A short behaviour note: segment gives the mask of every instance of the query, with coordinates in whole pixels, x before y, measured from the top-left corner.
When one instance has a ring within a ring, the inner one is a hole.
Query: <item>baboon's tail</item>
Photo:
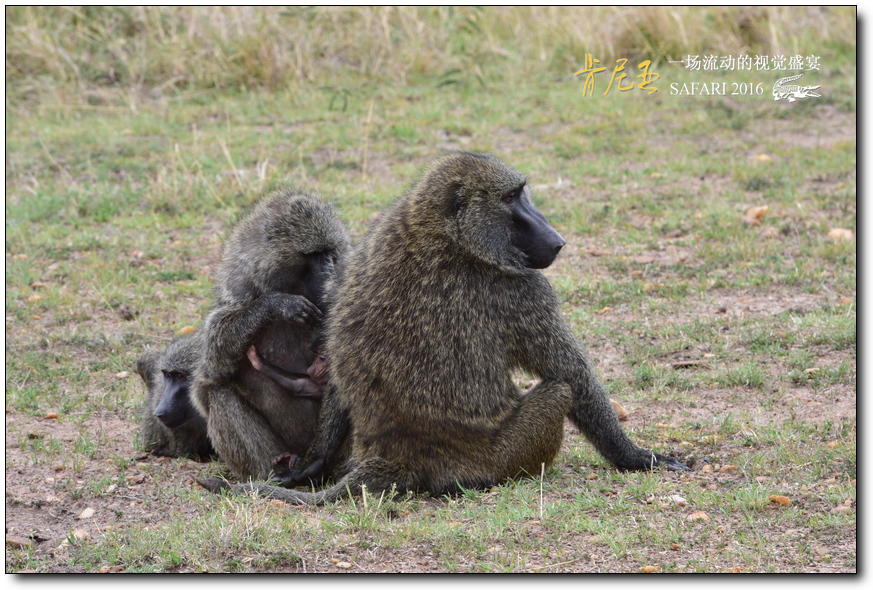
[[[263,483],[246,483],[233,485],[223,480],[215,478],[197,478],[196,482],[209,491],[216,493],[226,490],[232,494],[255,494],[262,497],[280,500],[290,504],[302,505],[306,504],[323,505],[329,493],[339,486],[338,484],[328,489],[318,493],[303,492]],[[345,490],[345,485],[341,490],[337,490],[334,494],[330,494],[335,500],[342,497],[342,490]]]
[[[303,505],[319,505],[362,494],[362,488],[366,488],[369,493],[376,494],[393,490],[411,489],[409,474],[405,467],[379,458],[365,460],[356,465],[332,487],[314,493],[298,491],[264,483],[246,483],[233,485],[223,480],[215,478],[196,478],[197,483],[206,489],[215,493],[226,490],[233,494],[252,493],[267,498],[280,500],[290,504]]]

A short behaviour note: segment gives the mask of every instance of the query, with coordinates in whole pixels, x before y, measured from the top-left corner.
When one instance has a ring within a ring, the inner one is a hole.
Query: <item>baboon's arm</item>
[[[647,470],[662,464],[670,470],[688,470],[685,465],[676,460],[642,448],[633,443],[622,428],[605,389],[599,380],[590,360],[587,355],[576,353],[574,363],[575,370],[571,372],[573,395],[568,416],[572,422],[594,446],[598,452],[618,468],[630,470]],[[576,346],[581,349],[581,344]]]
[[[202,368],[205,378],[216,380],[231,377],[236,370],[236,362],[246,356],[246,352],[256,333],[269,323],[278,319],[299,323],[310,323],[319,320],[322,315],[320,310],[304,296],[282,293],[271,293],[255,300],[249,305],[239,307],[225,306],[216,308],[207,318],[204,328],[206,343]]]
[[[280,455],[287,450],[286,443],[280,440],[264,417],[245,402],[234,385],[214,386],[209,394],[212,402],[208,425],[208,435],[222,459],[237,473],[249,473],[258,479],[267,479],[272,471],[272,459]]]
[[[583,346],[575,337],[570,327],[560,314],[560,306],[554,306],[549,314],[531,315],[530,330],[526,336],[527,346],[518,353],[523,367],[544,379],[555,379],[566,383],[572,388],[572,400],[568,416],[571,421],[606,459],[620,469],[635,470],[649,469],[662,464],[672,470],[683,470],[688,468],[676,460],[639,447],[632,442],[622,428],[609,399]]]

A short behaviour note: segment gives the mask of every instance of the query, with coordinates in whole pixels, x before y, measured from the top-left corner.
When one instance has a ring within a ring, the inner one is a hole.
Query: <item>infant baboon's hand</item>
[[[274,471],[275,472],[280,473],[287,472],[293,469],[301,460],[299,456],[292,453],[286,452],[274,458],[271,465]]]

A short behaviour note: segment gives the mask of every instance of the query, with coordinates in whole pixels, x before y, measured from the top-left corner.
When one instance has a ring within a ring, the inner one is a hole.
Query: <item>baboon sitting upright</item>
[[[173,340],[163,353],[149,352],[142,355],[137,361],[136,369],[147,386],[147,399],[141,410],[143,443],[146,450],[156,455],[173,456],[188,456],[197,460],[207,460],[216,454],[208,438],[206,422],[193,406],[190,396],[190,384],[195,365],[200,355],[202,338],[199,332]]]
[[[215,286],[215,303],[203,327],[205,346],[192,388],[194,403],[207,420],[209,437],[219,454],[239,478],[267,478],[277,457],[301,456],[314,435],[324,382],[312,378],[319,362],[315,345],[321,334],[321,319],[328,305],[326,292],[336,275],[335,263],[348,247],[347,231],[331,207],[316,197],[287,189],[265,195],[233,229],[225,244]]]
[[[263,495],[297,503],[321,503],[359,492],[362,485],[375,494],[391,489],[424,491],[434,495],[457,492],[462,488],[481,489],[518,476],[540,473],[541,464],[550,465],[560,448],[566,415],[605,458],[621,469],[642,470],[661,465],[678,470],[687,468],[676,460],[636,446],[624,432],[585,351],[562,316],[560,298],[539,269],[549,267],[565,242],[531,202],[525,176],[490,156],[454,152],[436,160],[412,189],[381,216],[377,225],[347,261],[347,270],[328,324],[327,355],[330,360],[330,383],[318,439],[303,464],[303,473],[331,457],[347,430],[352,441],[345,475],[335,486],[314,494],[265,485],[237,485],[236,490],[255,490]],[[541,383],[523,394],[510,377],[519,367],[540,377]],[[217,479],[200,482],[214,491],[228,486]]]

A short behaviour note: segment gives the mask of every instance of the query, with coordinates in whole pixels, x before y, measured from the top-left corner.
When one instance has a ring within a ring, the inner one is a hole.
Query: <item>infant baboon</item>
[[[321,319],[328,306],[327,292],[335,279],[337,259],[348,249],[347,231],[330,206],[313,196],[286,189],[265,195],[233,229],[224,246],[223,257],[217,275],[214,306],[203,327],[205,347],[191,390],[195,405],[207,419],[209,437],[221,457],[239,478],[267,478],[279,456],[293,465],[297,456],[301,456],[313,438],[322,396],[323,379],[313,378],[320,364],[315,345],[321,334]]]
[[[639,470],[664,465],[670,469],[687,469],[678,461],[638,447],[626,436],[586,353],[562,315],[560,298],[540,270],[550,265],[565,242],[531,202],[525,177],[491,156],[455,152],[436,160],[410,192],[383,214],[375,228],[349,258],[327,329],[327,356],[330,360],[330,382],[318,437],[302,466],[303,475],[329,459],[348,431],[352,452],[344,467],[346,474],[335,486],[314,494],[259,484],[233,486],[294,503],[324,503],[359,491],[364,484],[372,494],[392,489],[424,491],[434,495],[457,492],[462,488],[484,488],[524,474],[537,474],[554,459],[562,442],[564,417],[568,416],[602,455],[620,469]],[[525,394],[512,382],[511,373],[520,368],[538,376],[542,382]],[[200,482],[214,491],[228,486],[216,479]]]
[[[318,345],[313,344],[312,351],[316,356],[306,373],[294,373],[274,364],[261,356],[254,345],[249,348],[246,354],[253,368],[258,371],[286,390],[291,395],[321,399],[323,395],[323,388],[327,381],[325,356]]]
[[[207,460],[216,454],[208,438],[206,422],[193,406],[190,396],[190,380],[201,351],[202,338],[199,332],[173,340],[163,353],[151,352],[143,354],[137,361],[136,369],[147,385],[147,399],[141,410],[143,443],[146,450],[156,455],[173,456],[188,456],[197,460]]]

